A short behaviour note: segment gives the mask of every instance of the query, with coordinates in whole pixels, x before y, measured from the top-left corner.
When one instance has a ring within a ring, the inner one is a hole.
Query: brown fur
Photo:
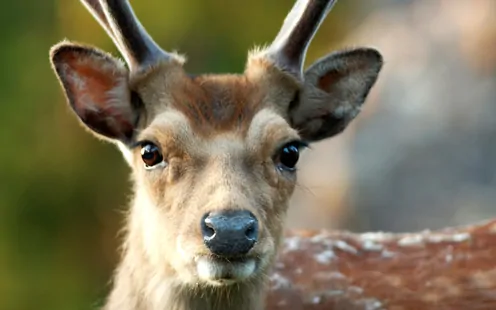
[[[125,296],[124,304],[135,304],[140,300],[139,305],[128,309],[162,309],[160,305],[169,309],[242,309],[239,302],[243,301],[247,309],[259,309],[268,268],[274,258],[282,233],[282,225],[289,197],[293,191],[295,180],[294,175],[280,175],[267,160],[282,142],[298,137],[295,131],[288,127],[283,119],[268,110],[261,110],[254,118],[244,137],[229,134],[212,137],[207,141],[197,134],[183,114],[176,111],[166,112],[158,116],[139,136],[154,141],[166,151],[170,159],[167,171],[143,171],[139,156],[135,156],[133,164],[136,182],[136,198],[130,213],[127,240],[122,263],[116,278],[116,287],[110,299],[108,309],[126,309],[120,300]],[[209,255],[201,239],[199,220],[205,212],[229,208],[251,210],[260,220],[260,241],[249,255],[260,258],[259,274],[247,282],[229,287],[210,287],[205,284],[198,285],[194,273],[193,257],[200,254]],[[153,297],[156,293],[162,297]],[[263,146],[257,141],[264,141]]]
[[[203,130],[213,129],[217,131],[227,131],[236,128],[246,130],[251,120],[260,107],[261,98],[260,94],[261,92],[257,85],[248,80],[245,76],[227,75],[225,76],[199,76],[185,82],[184,88],[180,92],[174,93],[174,107],[184,114],[196,125],[199,132],[206,132]]]
[[[214,75],[207,74],[191,77],[183,71],[181,62],[155,67],[145,73],[131,79],[131,86],[141,95],[145,105],[149,105],[147,120],[153,119],[154,115],[160,114],[165,106],[179,111],[184,114],[197,133],[206,136],[229,131],[239,131],[240,135],[246,131],[256,113],[265,107],[271,106],[275,109],[286,108],[302,86],[294,78],[285,74],[263,59],[255,58],[249,62],[245,74],[235,75],[236,74]],[[157,98],[157,93],[166,95],[166,97]]]
[[[105,310],[262,310],[267,278],[283,236],[283,225],[289,201],[296,183],[296,171],[282,167],[279,161],[281,148],[287,143],[304,139],[310,142],[330,137],[342,131],[358,113],[381,68],[382,60],[379,53],[371,49],[357,49],[328,55],[311,66],[302,77],[296,76],[262,51],[250,54],[244,75],[205,75],[191,77],[183,69],[184,58],[172,54],[144,67],[134,61],[129,73],[118,60],[98,49],[65,42],[52,47],[51,58],[54,69],[67,96],[67,101],[83,124],[95,134],[117,144],[132,168],[134,181],[134,197],[127,221],[122,257]],[[255,264],[212,264],[212,256],[203,241],[199,220],[209,212],[234,209],[250,211],[259,220],[259,240],[244,258]],[[164,161],[150,170],[145,167],[140,154],[140,145],[145,141],[153,142],[161,151]],[[233,283],[217,280],[215,274],[227,272],[234,278]],[[89,2],[99,17],[101,8],[94,2]]]
[[[144,107],[136,111],[139,121],[134,130],[134,141],[153,141],[162,151],[168,165],[165,169],[144,170],[138,148],[129,149],[117,140],[133,170],[135,182],[135,198],[129,214],[123,257],[115,277],[113,290],[106,305],[105,310],[212,309],[225,310],[232,309],[261,310],[266,278],[282,237],[283,225],[289,199],[294,189],[296,178],[295,173],[277,170],[273,161],[282,144],[301,138],[296,129],[291,126],[288,110],[304,87],[293,78],[274,67],[267,61],[254,59],[250,61],[244,75],[204,76],[190,78],[177,63],[161,65],[138,77],[131,77],[129,89],[138,94]],[[204,213],[225,209],[238,209],[249,210],[258,218],[260,225],[260,239],[248,256],[257,259],[258,271],[245,281],[227,286],[216,286],[199,280],[195,268],[195,257],[210,255],[202,240],[199,222]],[[107,90],[115,83],[108,82],[94,87],[89,82],[83,91],[90,91],[99,101],[98,106],[108,106],[102,98],[118,95],[118,89]],[[65,87],[72,88],[70,76],[79,76],[83,80],[97,76],[90,70],[81,70],[76,66],[74,72],[62,71],[60,77]],[[125,101],[112,109],[117,116],[131,110]],[[73,107],[88,104],[74,95]],[[119,123],[119,119],[104,115],[104,122]],[[100,58],[86,60],[99,62]],[[65,53],[59,50],[54,55]]]

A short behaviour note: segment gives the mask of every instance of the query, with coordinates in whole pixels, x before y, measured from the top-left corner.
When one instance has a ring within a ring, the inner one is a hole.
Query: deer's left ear
[[[359,112],[371,88],[374,84],[382,67],[382,55],[375,49],[361,48],[330,54],[317,61],[308,68],[304,75],[304,85],[297,102],[290,106],[289,115],[292,126],[299,130],[301,136],[308,141],[312,142],[331,137],[343,131]]]

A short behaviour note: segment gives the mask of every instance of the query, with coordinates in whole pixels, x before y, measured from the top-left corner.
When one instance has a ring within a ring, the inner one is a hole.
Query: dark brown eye
[[[280,150],[277,158],[277,162],[280,169],[291,171],[294,171],[296,165],[299,159],[300,153],[300,149],[306,145],[301,142],[292,142],[283,146]]]
[[[141,156],[146,168],[150,168],[155,166],[163,162],[163,157],[158,147],[155,145],[151,143],[147,143],[142,145],[141,152]]]

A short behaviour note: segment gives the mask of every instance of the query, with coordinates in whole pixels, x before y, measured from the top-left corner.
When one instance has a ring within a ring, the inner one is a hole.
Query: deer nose
[[[249,252],[256,242],[258,238],[258,220],[251,212],[242,210],[227,210],[227,211],[207,213],[201,220],[201,228],[205,245],[213,254],[224,257],[229,257],[243,255]]]

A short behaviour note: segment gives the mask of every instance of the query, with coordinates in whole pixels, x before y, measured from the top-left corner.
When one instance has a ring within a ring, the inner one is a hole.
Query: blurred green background
[[[118,231],[123,221],[122,212],[129,198],[128,168],[117,151],[110,145],[96,140],[83,130],[65,104],[61,89],[49,65],[48,52],[52,45],[65,38],[94,45],[116,54],[116,49],[98,24],[77,0],[59,0],[29,1],[0,1],[0,34],[2,38],[0,88],[0,140],[3,150],[0,154],[0,310],[40,310],[93,309],[107,293],[111,273],[117,261]],[[248,48],[269,42],[275,35],[293,2],[289,0],[254,0],[247,2],[216,0],[137,0],[131,1],[139,18],[156,40],[166,49],[188,54],[187,70],[193,73],[208,72],[242,72]],[[380,26],[388,30],[403,23],[397,12],[417,12],[408,1],[381,0],[365,6],[362,0],[339,2],[323,25],[308,53],[307,63],[342,45],[345,39],[360,27],[367,29],[366,18],[393,5],[395,9],[384,16],[393,17],[394,23]],[[334,211],[318,206],[307,211],[307,215],[324,212],[334,219],[344,219],[354,224],[354,211]],[[372,45],[394,45],[394,36],[384,43],[383,32],[367,35],[361,42]],[[332,179],[330,188],[353,192],[354,178]],[[324,205],[332,205],[333,210],[354,210],[353,201],[330,198]],[[379,100],[381,92],[377,90],[371,102],[399,101],[407,95],[403,94]],[[357,142],[331,142],[342,149],[353,150]],[[494,70],[484,64],[484,80],[488,75],[494,83]],[[349,224],[346,228],[375,229],[385,227]],[[337,141],[354,141],[351,131]],[[331,221],[319,226],[338,227]],[[393,199],[380,205],[393,206]],[[330,162],[330,157],[322,156],[322,162]],[[290,225],[299,226],[306,224],[293,221]],[[492,92],[488,100],[495,103]],[[487,2],[475,1],[481,7]],[[378,140],[376,135],[366,141]],[[327,150],[323,143],[320,150]],[[367,126],[365,120],[360,129]]]

